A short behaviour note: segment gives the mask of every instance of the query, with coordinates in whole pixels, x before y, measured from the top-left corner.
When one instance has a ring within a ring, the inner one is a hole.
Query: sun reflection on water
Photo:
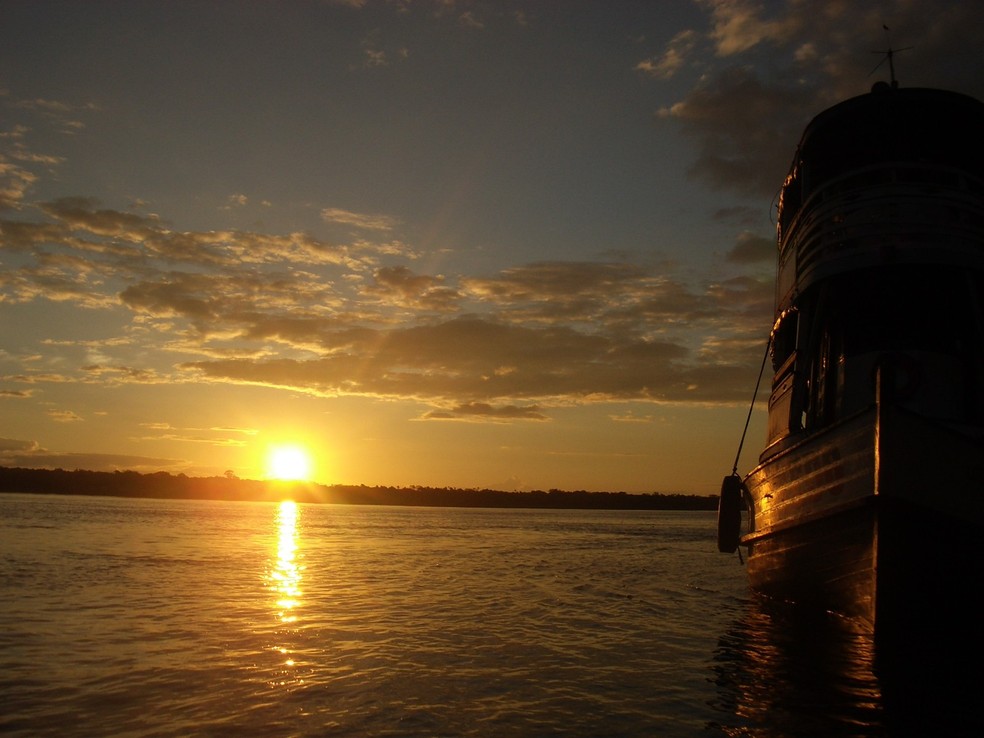
[[[281,686],[304,683],[294,674],[296,663],[292,640],[298,624],[298,614],[302,598],[301,582],[305,568],[301,563],[302,557],[299,552],[299,528],[300,508],[294,501],[284,501],[279,504],[276,517],[277,533],[276,551],[269,574],[269,584],[274,596],[274,612],[278,625],[278,642],[270,648],[282,658],[279,668],[284,670],[272,682]]]
[[[274,589],[278,596],[276,604],[279,609],[277,617],[283,623],[293,623],[298,619],[295,610],[299,606],[301,594],[300,585],[303,569],[298,560],[298,523],[299,513],[297,504],[292,501],[284,501],[279,504],[277,519],[279,536],[276,562],[271,575]]]

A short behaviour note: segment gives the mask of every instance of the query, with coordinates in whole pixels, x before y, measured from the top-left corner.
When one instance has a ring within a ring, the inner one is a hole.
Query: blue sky
[[[285,441],[309,447],[319,482],[711,492],[731,465],[771,322],[774,199],[805,123],[823,108],[888,76],[875,49],[910,47],[895,58],[902,85],[942,87],[984,97],[978,2],[883,2],[513,2],[353,0],[349,2],[2,2],[0,14],[0,464],[262,476],[265,449]],[[751,468],[764,432],[758,410],[741,466]]]

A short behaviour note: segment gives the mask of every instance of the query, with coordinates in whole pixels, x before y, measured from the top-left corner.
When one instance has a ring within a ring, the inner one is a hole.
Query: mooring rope
[[[732,471],[732,475],[738,476],[737,472],[740,456],[747,433],[751,417],[766,364],[768,359],[772,341],[771,334],[767,342],[765,351],[752,399],[739,444]]]

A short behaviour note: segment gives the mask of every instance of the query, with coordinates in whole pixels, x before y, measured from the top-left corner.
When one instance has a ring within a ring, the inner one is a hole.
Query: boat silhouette
[[[945,89],[900,88],[893,80],[821,112],[806,127],[780,194],[775,314],[769,349],[773,376],[768,406],[767,442],[756,467],[742,479],[735,473],[724,480],[719,511],[719,550],[745,550],[750,586],[760,593],[853,617],[880,640],[933,649],[949,634],[958,648],[981,648],[975,599],[984,573],[984,163],[984,103]]]

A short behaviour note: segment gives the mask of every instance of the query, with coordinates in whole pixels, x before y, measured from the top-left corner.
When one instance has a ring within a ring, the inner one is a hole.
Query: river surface
[[[929,725],[946,731],[946,707],[899,700],[906,708],[899,716],[876,675],[870,638],[832,616],[808,622],[750,594],[740,561],[715,551],[715,515],[707,512],[502,510],[152,500],[3,494],[0,498],[0,733],[30,736],[886,736]]]

